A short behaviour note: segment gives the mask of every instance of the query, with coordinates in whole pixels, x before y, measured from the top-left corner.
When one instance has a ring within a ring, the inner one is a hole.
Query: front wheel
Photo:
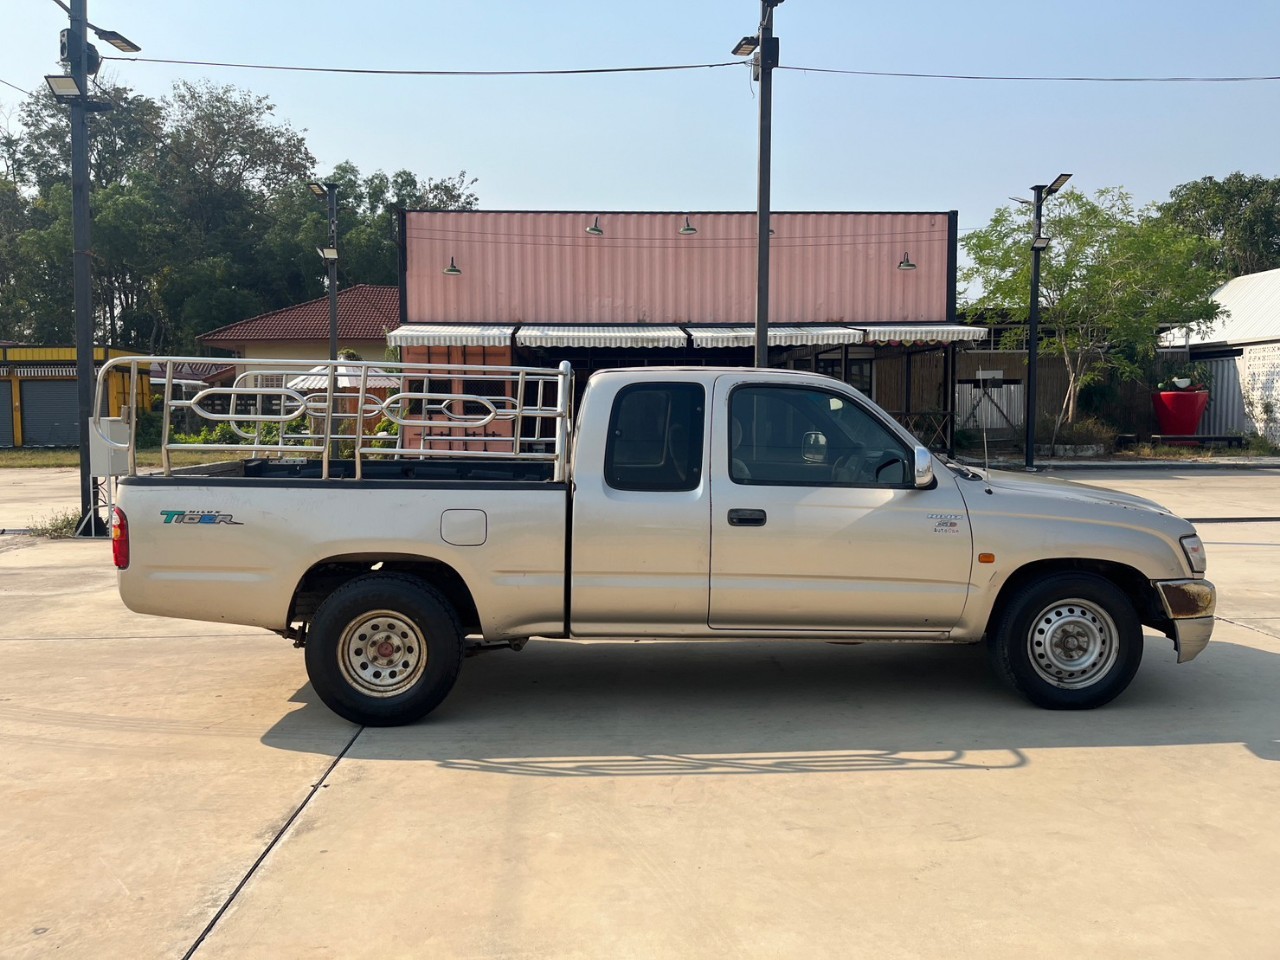
[[[988,644],[995,671],[1033,704],[1050,709],[1090,709],[1109,703],[1130,684],[1140,664],[1143,648],[1141,625],[1128,598],[1113,583],[1092,574],[1051,575],[1028,584],[1015,594],[994,622]]]
[[[337,714],[355,723],[373,726],[401,725],[420,719],[441,703],[455,684],[462,657],[464,634],[452,606],[437,590],[413,578],[395,574],[375,574],[354,579],[333,592],[318,608],[309,630],[304,651],[309,679],[322,701]]]

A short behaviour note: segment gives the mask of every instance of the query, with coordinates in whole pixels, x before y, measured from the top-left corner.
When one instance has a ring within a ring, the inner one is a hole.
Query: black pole
[[[755,367],[765,368],[769,366],[768,334],[769,308],[771,140],[772,72],[778,62],[779,44],[773,33],[773,7],[783,0],[762,0],[758,50],[760,90],[759,109],[758,210],[757,276],[755,349]]]
[[[1034,212],[1030,306],[1028,336],[1028,369],[1026,381],[1025,410],[1025,470],[1034,471],[1035,436],[1037,400],[1037,381],[1040,296],[1040,262],[1043,243],[1042,232],[1042,208],[1046,185],[1037,185],[1032,188],[1034,193]]]
[[[79,449],[80,522],[76,534],[91,537],[106,533],[98,513],[93,479],[90,472],[89,434],[94,392],[94,329],[91,284],[88,132],[86,102],[88,90],[87,0],[71,0],[68,52],[72,76],[80,92],[70,103],[72,183],[73,259],[73,305],[75,329],[78,406],[77,410]]]
[[[327,263],[328,277],[328,289],[330,314],[329,335],[329,360],[336,360],[338,348],[338,310],[337,287],[337,259],[329,259]],[[338,231],[337,206],[337,184],[330,183],[325,185],[327,191],[329,224],[329,247],[336,252]]]

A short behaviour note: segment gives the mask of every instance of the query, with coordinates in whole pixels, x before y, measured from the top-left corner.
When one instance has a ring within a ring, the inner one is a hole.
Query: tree
[[[1157,215],[1153,209],[1135,209],[1129,195],[1119,188],[1100,190],[1092,199],[1076,191],[1066,191],[1044,205],[1045,232],[1054,240],[1042,256],[1041,295],[1042,352],[1062,358],[1069,383],[1060,419],[1075,422],[1080,390],[1101,378],[1108,369],[1130,379],[1139,377],[1154,358],[1162,330],[1194,328],[1212,321],[1220,309],[1211,297],[1222,277],[1212,268],[1212,244]],[[1005,207],[998,209],[987,227],[971,232],[962,242],[972,264],[960,273],[963,282],[979,290],[968,308],[1025,323],[1029,316],[1032,216],[1030,207]],[[1006,340],[1025,343],[1026,330],[1015,330]]]
[[[196,352],[196,336],[218,326],[323,295],[324,268],[314,253],[327,234],[327,213],[306,188],[316,164],[302,133],[276,118],[271,100],[231,86],[178,82],[170,96],[156,101],[105,81],[98,88],[115,108],[90,116],[92,248],[96,338],[109,344],[180,353]],[[68,112],[43,90],[20,104],[16,128],[0,115],[0,338],[69,343],[73,340]],[[353,164],[343,163],[329,179],[339,184],[342,283],[396,283],[395,208],[470,209],[476,205],[475,181],[464,176],[421,179],[409,170],[363,177]]]
[[[1170,200],[1159,207],[1161,217],[1215,244],[1213,265],[1228,278],[1280,267],[1280,178],[1268,179],[1258,175],[1248,176],[1236,171],[1221,181],[1211,176],[1180,185],[1171,191]]]
[[[333,181],[339,183],[340,277],[344,282],[394,285],[398,281],[397,264],[396,209],[465,210],[475,209],[479,199],[472,188],[477,180],[467,180],[465,170],[453,177],[420,179],[411,171],[401,170],[389,177],[380,170],[362,179],[356,167],[347,161],[335,169]]]

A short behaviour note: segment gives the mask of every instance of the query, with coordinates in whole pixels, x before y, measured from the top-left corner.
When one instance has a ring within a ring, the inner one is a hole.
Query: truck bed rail
[[[179,371],[211,363],[208,357],[121,357],[106,362],[99,373],[92,429],[103,446],[128,452],[128,475],[136,476],[140,415],[135,407],[122,412],[129,439],[113,439],[102,412],[110,371],[125,371],[130,381],[130,396],[137,397],[141,378],[149,374],[161,418],[160,447],[164,476],[172,473],[172,453],[176,450],[236,453],[240,458],[319,459],[321,477],[329,479],[332,460],[354,460],[354,478],[361,479],[366,459],[422,460],[444,458],[552,463],[552,480],[566,479],[573,392],[571,366],[566,362],[555,368],[349,361],[228,359],[226,368],[198,382],[179,378]]]

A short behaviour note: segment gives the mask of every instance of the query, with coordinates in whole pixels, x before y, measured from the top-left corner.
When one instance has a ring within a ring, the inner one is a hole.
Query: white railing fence
[[[196,385],[174,376],[184,366],[210,363],[207,357],[123,357],[108,361],[99,374],[95,410],[101,410],[111,371],[127,370],[132,398],[137,396],[142,378],[148,376],[161,418],[160,445],[163,473],[170,476],[174,450],[235,453],[242,458],[315,458],[321,461],[321,477],[329,478],[334,460],[351,460],[358,480],[369,458],[411,460],[454,458],[550,462],[556,482],[565,479],[573,396],[571,367],[566,361],[557,368],[540,368],[383,362],[229,359],[225,384]],[[128,475],[137,475],[138,411],[130,407],[123,416],[129,438],[123,441],[101,415],[91,425],[103,447],[128,452]]]

